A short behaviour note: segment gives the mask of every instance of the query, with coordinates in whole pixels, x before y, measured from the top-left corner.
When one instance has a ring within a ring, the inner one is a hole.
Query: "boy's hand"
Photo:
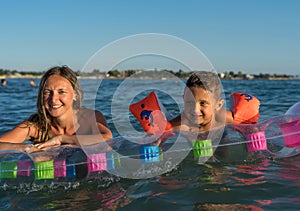
[[[160,145],[169,138],[176,135],[176,133],[172,131],[166,131],[168,132],[164,132],[155,142],[151,143],[151,145],[159,146]]]

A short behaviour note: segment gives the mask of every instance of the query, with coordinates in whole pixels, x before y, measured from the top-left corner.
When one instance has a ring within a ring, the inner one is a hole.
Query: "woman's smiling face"
[[[60,117],[65,114],[69,115],[68,114],[68,113],[72,114],[73,110],[73,101],[75,98],[75,93],[73,88],[70,82],[65,78],[59,75],[52,75],[47,79],[43,92],[43,104],[48,112],[52,117]]]

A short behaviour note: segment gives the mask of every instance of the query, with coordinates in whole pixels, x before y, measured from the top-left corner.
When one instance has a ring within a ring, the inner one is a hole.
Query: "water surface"
[[[187,158],[171,172],[153,178],[137,180],[120,178],[110,179],[109,177],[89,180],[81,180],[76,183],[59,185],[48,182],[43,189],[23,186],[15,190],[1,188],[0,195],[0,210],[99,210],[103,208],[125,210],[257,210],[297,210],[300,205],[300,156],[286,159],[261,159],[254,162],[224,163],[211,163],[207,165],[198,165],[191,159]],[[159,97],[170,114],[174,116],[182,110],[182,96],[183,92],[181,84],[172,80],[140,80],[132,81],[130,87],[115,96],[123,80],[106,80],[100,81],[89,79],[80,79],[81,83],[85,90],[84,105],[88,107],[95,107],[103,112],[115,136],[119,135],[119,130],[134,135],[136,131],[131,131],[126,120],[128,116],[133,127],[140,131],[140,126],[128,111],[128,104],[146,95],[128,97],[137,91],[144,92],[150,87],[157,88]],[[257,80],[249,81],[222,81],[223,85],[225,98],[228,104],[229,94],[236,91],[244,91],[254,95],[261,101],[261,120],[266,120],[285,113],[288,108],[300,100],[300,81],[273,81]],[[36,110],[36,103],[37,87],[29,87],[29,79],[7,79],[8,85],[0,88],[0,134],[4,133],[26,118]],[[114,102],[115,109],[113,113],[110,105]],[[121,128],[116,129],[116,121]],[[169,92],[158,92],[162,89]],[[96,93],[96,101],[93,100]]]

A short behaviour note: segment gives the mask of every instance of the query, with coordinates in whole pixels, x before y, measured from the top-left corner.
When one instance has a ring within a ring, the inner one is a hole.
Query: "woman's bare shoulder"
[[[102,115],[102,114],[99,110],[95,110],[86,108],[81,108],[79,111],[79,115],[100,115],[98,114]]]
[[[79,110],[79,116],[84,119],[96,119],[97,122],[105,122],[105,118],[103,114],[99,110],[95,110],[86,108],[83,108]]]

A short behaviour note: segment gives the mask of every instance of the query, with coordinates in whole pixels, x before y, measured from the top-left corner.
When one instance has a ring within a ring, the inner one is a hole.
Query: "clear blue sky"
[[[52,66],[66,64],[76,70],[81,69],[92,55],[109,43],[126,36],[142,33],[161,33],[176,36],[194,45],[204,53],[218,72],[231,71],[241,71],[245,73],[277,73],[300,74],[300,1],[294,0],[194,0],[187,1],[159,0],[144,1],[140,0],[122,0],[118,1],[110,0],[53,0],[49,1],[37,0],[0,0],[0,68],[23,71],[45,70]]]

